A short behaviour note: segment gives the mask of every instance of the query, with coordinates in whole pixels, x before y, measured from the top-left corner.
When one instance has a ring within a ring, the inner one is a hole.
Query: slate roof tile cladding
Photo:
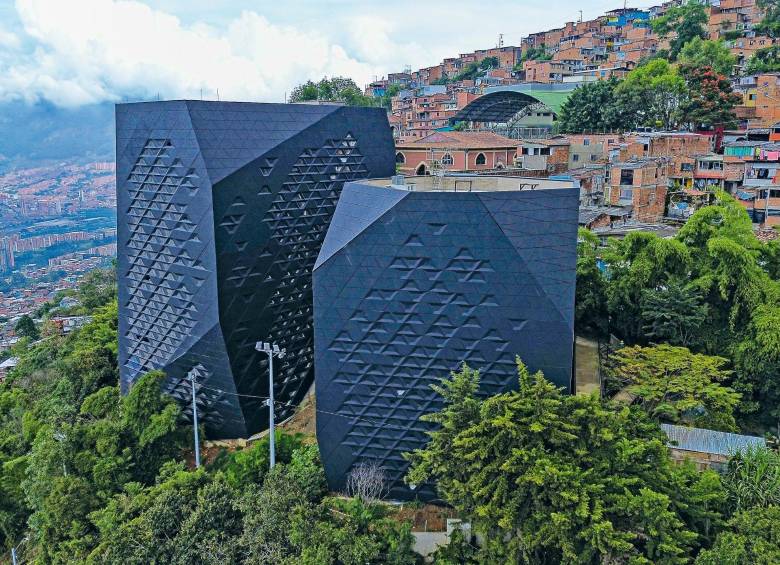
[[[189,411],[189,384],[185,379],[189,370],[198,369],[198,409],[211,438],[246,437],[267,427],[267,409],[261,397],[267,397],[267,358],[253,350],[257,340],[274,341],[290,353],[274,368],[278,418],[288,416],[313,382],[313,346],[311,273],[344,182],[394,172],[394,147],[384,110],[321,105],[295,105],[230,102],[170,101],[117,105],[117,167],[120,370],[122,391],[126,393],[143,372],[162,368],[168,375],[164,388]]]
[[[389,474],[391,498],[435,498],[432,485],[422,485],[413,493],[402,482],[407,466],[403,453],[424,446],[429,428],[419,417],[438,409],[441,403],[430,387],[465,362],[482,372],[481,393],[494,395],[517,387],[516,354],[534,370],[542,370],[556,385],[571,388],[578,193],[571,183],[475,176],[471,191],[436,190],[430,177],[407,179],[415,187],[393,187],[381,180],[346,184],[314,270],[315,360],[318,407],[317,432],[321,455],[331,489],[342,490],[351,467],[364,460],[377,460]],[[452,177],[462,183],[468,176]]]

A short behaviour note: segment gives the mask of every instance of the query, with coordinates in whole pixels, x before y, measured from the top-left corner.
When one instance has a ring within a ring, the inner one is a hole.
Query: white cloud
[[[288,90],[302,81],[335,75],[352,76],[360,85],[382,70],[373,65],[350,56],[345,49],[317,32],[275,25],[256,12],[244,11],[220,30],[199,22],[186,26],[176,17],[133,0],[17,0],[16,9],[25,34],[36,46],[31,52],[0,52],[0,98],[46,99],[62,106],[72,106],[125,97],[199,97],[202,90],[205,97],[213,98],[218,88],[222,99],[280,101]]]
[[[0,48],[12,50],[16,50],[21,46],[21,42],[19,38],[16,34],[10,32],[0,27]]]
[[[218,2],[211,0],[16,0],[13,27],[0,27],[0,99],[47,100],[66,107],[107,100],[186,97],[214,98],[217,88],[222,99],[269,101],[282,101],[284,94],[303,81],[337,75],[352,77],[361,86],[375,77],[402,70],[407,64],[415,68],[437,64],[442,58],[494,45],[502,32],[506,45],[518,45],[522,36],[560,25],[577,17],[582,0],[497,0],[489,6],[478,0],[430,0],[424,5],[417,0],[396,0],[390,4],[382,0],[264,0],[234,0]],[[583,16],[591,17],[622,4],[621,0],[590,0]],[[655,2],[651,0],[636,0],[644,6]]]

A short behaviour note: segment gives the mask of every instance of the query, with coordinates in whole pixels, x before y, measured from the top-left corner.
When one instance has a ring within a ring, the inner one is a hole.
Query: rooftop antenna
[[[498,44],[498,48],[502,48],[504,46],[504,42],[503,40],[504,34],[502,33],[499,34]]]
[[[219,101],[220,100],[219,91],[217,87],[216,91],[217,101]]]
[[[583,21],[583,10],[579,10],[580,18],[579,17],[579,22],[582,23]]]

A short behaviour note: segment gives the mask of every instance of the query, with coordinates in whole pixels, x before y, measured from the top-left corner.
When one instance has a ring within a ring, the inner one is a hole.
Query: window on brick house
[[[448,153],[446,153],[442,158],[441,163],[444,165],[453,165],[454,161],[453,157]]]
[[[484,153],[479,153],[476,158],[475,163],[477,165],[485,165],[486,163],[486,157]],[[525,152],[526,150],[524,149],[524,154],[528,154],[526,153]]]
[[[633,185],[634,177],[634,171],[631,169],[622,169],[620,172],[620,185]]]
[[[403,164],[406,162],[404,154],[400,152],[399,151],[396,155],[395,162],[398,164]]]

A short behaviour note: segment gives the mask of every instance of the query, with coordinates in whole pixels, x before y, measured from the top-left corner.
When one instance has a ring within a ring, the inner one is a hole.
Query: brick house
[[[670,164],[670,160],[666,158],[644,158],[625,162],[613,163],[611,167],[606,199],[608,204],[633,207],[633,218],[645,222],[654,222],[659,220],[664,216],[666,196],[668,191],[668,171]]]
[[[410,175],[423,175],[430,174],[433,168],[440,167],[448,171],[473,171],[502,169],[513,166],[517,151],[517,141],[489,132],[463,132],[448,131],[434,133],[415,141],[396,145],[396,162],[399,172]]]
[[[608,134],[568,134],[564,137],[570,142],[569,153],[569,168],[574,169],[596,163],[604,163],[608,162],[612,151],[620,147],[620,143],[626,139],[622,134],[616,133]]]
[[[696,157],[693,181],[693,186],[700,190],[707,190],[724,189],[731,193],[742,184],[745,172],[745,162],[738,157],[727,156],[714,154],[708,154]]]
[[[564,76],[572,76],[573,70],[571,64],[559,61],[545,61],[531,60],[524,62],[523,67],[527,82],[550,83],[562,82]]]
[[[520,140],[518,148],[518,165],[522,168],[531,171],[545,171],[550,174],[562,173],[569,168],[569,140],[564,136],[556,136],[548,139],[542,139]]]

